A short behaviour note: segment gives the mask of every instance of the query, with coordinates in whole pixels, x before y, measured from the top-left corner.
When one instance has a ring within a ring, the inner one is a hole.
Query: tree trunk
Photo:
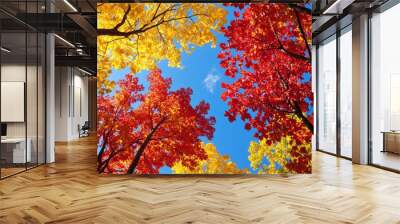
[[[97,157],[98,161],[98,169],[102,163],[102,156],[104,152],[105,148],[107,144],[107,140],[106,139],[108,138],[104,138],[104,141],[101,149],[98,154],[98,159]]]
[[[301,110],[299,105],[297,104],[299,103],[294,103],[295,114],[299,117],[309,130],[313,133],[313,125],[303,113]]]
[[[127,172],[128,174],[132,174],[135,170],[142,156],[145,149],[149,143],[151,141],[152,137],[157,130],[166,119],[167,118],[163,118],[152,130],[147,136],[143,143],[139,148],[135,155],[133,160]]]
[[[99,164],[98,171],[99,173],[103,173],[106,167],[108,166],[109,162],[117,153],[114,153],[114,152],[110,154],[108,158],[104,161],[103,160],[100,166]]]

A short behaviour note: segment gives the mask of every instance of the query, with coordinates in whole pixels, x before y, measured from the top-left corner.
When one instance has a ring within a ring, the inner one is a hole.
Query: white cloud
[[[203,82],[205,86],[209,91],[211,93],[213,93],[216,85],[219,80],[220,80],[220,76],[217,74],[212,74],[216,71],[215,70],[214,68],[212,71],[208,73],[206,77],[203,81]]]

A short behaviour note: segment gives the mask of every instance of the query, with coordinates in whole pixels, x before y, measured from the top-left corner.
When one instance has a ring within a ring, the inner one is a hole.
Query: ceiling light
[[[342,14],[344,9],[346,8],[354,2],[356,0],[337,0],[327,8],[322,14]]]
[[[68,5],[74,12],[78,12],[78,11],[68,0],[64,0],[64,3]]]
[[[60,36],[56,34],[53,35],[71,47],[75,48],[75,45],[65,39]]]
[[[0,48],[2,52],[3,51],[7,53],[10,53],[12,51],[6,48],[2,47]]]
[[[79,70],[84,73],[91,76],[92,74],[89,72],[78,67],[78,71]]]
[[[78,55],[83,55],[84,53],[83,49],[79,48],[77,48],[76,51]]]
[[[322,14],[329,14],[333,12],[330,12],[334,9],[336,9],[340,1],[341,0],[337,0],[332,4],[325,10],[324,11]]]

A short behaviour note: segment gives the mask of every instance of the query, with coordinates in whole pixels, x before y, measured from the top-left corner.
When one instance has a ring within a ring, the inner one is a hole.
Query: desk
[[[381,152],[390,152],[398,154],[400,154],[400,132],[398,131],[385,131],[380,133],[383,133],[383,151]]]
[[[12,163],[16,164],[21,163],[31,162],[31,143],[32,145],[31,139],[28,138],[26,142],[28,143],[26,149],[27,149],[25,153],[25,138],[7,138],[5,139],[1,139],[2,151],[2,155],[3,159],[5,159],[7,163]]]

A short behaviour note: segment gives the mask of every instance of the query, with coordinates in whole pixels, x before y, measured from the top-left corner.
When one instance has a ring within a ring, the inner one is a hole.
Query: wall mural
[[[311,5],[254,3],[250,4],[173,3],[98,3],[98,9],[98,162],[97,170],[101,173],[124,174],[256,174],[311,173],[311,139],[313,131],[313,94],[311,88]]]

